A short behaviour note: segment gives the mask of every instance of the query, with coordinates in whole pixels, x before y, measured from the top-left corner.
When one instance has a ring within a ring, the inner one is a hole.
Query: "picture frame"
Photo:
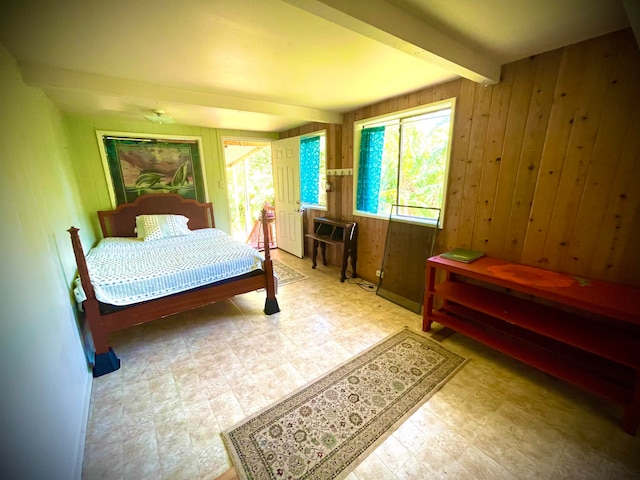
[[[133,202],[138,196],[151,193],[176,193],[187,199],[193,199],[203,202],[208,201],[201,141],[201,136],[181,136],[102,131],[96,132],[111,201],[114,208],[121,204]]]

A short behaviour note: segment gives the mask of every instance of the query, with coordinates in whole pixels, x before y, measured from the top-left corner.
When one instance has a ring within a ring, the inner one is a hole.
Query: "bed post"
[[[265,301],[264,314],[270,315],[281,311],[280,310],[275,293],[275,284],[273,268],[273,264],[270,255],[270,248],[269,227],[266,215],[266,211],[264,208],[261,213],[264,243],[264,252],[265,260],[263,263],[263,268],[266,278],[266,289],[267,297]]]
[[[101,316],[97,299],[91,283],[84,253],[78,233],[79,229],[72,227],[67,230],[70,234],[75,258],[82,286],[85,293],[86,299],[83,303],[83,308],[86,320],[89,324],[95,351],[95,358],[93,368],[93,376],[97,377],[116,370],[120,368],[120,360],[108,344],[108,335],[102,327]]]

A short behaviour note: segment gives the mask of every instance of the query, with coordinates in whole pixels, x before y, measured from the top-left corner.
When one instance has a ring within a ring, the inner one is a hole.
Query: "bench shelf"
[[[636,434],[640,420],[640,290],[629,287],[593,280],[578,278],[559,273],[485,257],[466,264],[437,256],[428,259],[423,324],[423,330],[428,332],[434,320],[528,364],[623,406],[625,410],[623,426],[628,433]],[[436,270],[445,271],[443,281],[436,282]],[[443,304],[440,308],[435,308],[436,298]]]

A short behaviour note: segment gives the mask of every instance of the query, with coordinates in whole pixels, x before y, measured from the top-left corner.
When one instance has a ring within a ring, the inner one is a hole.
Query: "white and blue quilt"
[[[103,239],[86,256],[87,265],[96,297],[101,302],[118,306],[129,305],[170,295],[248,273],[261,268],[264,258],[259,251],[234,239],[222,231],[214,228],[193,230],[187,235],[160,239],[146,242],[135,238],[112,237]],[[79,281],[76,281],[76,299],[80,302],[86,300]]]

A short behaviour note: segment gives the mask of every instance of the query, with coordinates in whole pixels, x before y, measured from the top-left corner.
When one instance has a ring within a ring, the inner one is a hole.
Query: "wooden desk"
[[[434,320],[539,369],[606,398],[625,407],[623,426],[628,433],[635,434],[640,423],[640,289],[570,275],[485,257],[467,264],[434,256],[427,261],[423,330],[428,332]],[[445,279],[436,284],[436,270],[445,271]],[[441,308],[433,308],[436,296],[444,302]]]
[[[326,256],[326,245],[342,245],[343,253],[340,282],[344,282],[346,278],[346,270],[349,258],[351,259],[352,275],[353,279],[357,277],[356,269],[357,253],[357,226],[356,222],[324,217],[318,217],[314,219],[314,232],[304,235],[313,239],[312,268],[315,269],[317,265],[317,249],[321,244],[323,265],[327,265]]]

